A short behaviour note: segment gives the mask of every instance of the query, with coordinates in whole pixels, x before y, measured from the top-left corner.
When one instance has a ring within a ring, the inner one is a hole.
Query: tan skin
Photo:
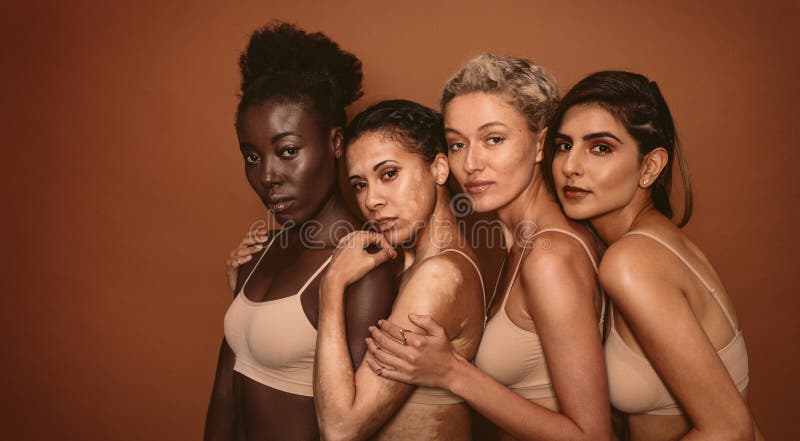
[[[540,336],[556,396],[534,400],[525,399],[466,361],[448,342],[449,331],[434,317],[416,317],[411,320],[429,335],[414,335],[410,346],[399,346],[389,336],[396,335],[401,324],[389,320],[380,322],[381,329],[373,331],[370,352],[376,355],[380,364],[389,367],[384,376],[408,383],[445,388],[464,398],[475,410],[497,425],[499,439],[605,440],[611,436],[606,377],[598,321],[602,300],[594,269],[583,247],[574,239],[560,233],[544,232],[525,253],[517,279],[508,295],[506,312],[515,325]],[[490,307],[489,316],[494,317],[502,303],[502,297],[511,281],[513,270],[522,255],[523,244],[513,232],[529,222],[541,228],[559,228],[573,232],[590,245],[593,241],[588,231],[566,218],[552,194],[546,189],[540,173],[542,131],[531,130],[525,117],[511,105],[503,94],[472,93],[454,98],[445,108],[445,127],[451,167],[459,183],[473,196],[476,212],[495,211],[503,224],[510,249],[497,294]]]
[[[555,183],[566,213],[574,219],[588,219],[609,247],[600,266],[600,280],[604,290],[611,298],[614,306],[614,327],[626,345],[647,358],[686,414],[682,415],[628,415],[629,433],[633,441],[692,440],[750,440],[763,438],[752,420],[746,402],[748,390],[738,391],[717,353],[733,339],[734,333],[723,312],[705,287],[683,262],[657,242],[643,236],[622,236],[629,231],[644,231],[662,239],[684,256],[716,291],[739,327],[734,308],[724,286],[707,259],[680,229],[654,208],[651,200],[652,184],[667,164],[668,155],[665,149],[658,148],[641,157],[636,141],[613,115],[596,104],[576,105],[566,112],[556,138],[556,152],[552,166]],[[566,191],[567,186],[582,188],[585,194]]]
[[[262,227],[242,241],[229,260],[229,281],[235,292],[254,302],[267,302],[293,295],[333,252],[338,241],[333,227],[358,223],[345,207],[337,189],[336,158],[341,152],[341,128],[323,129],[316,115],[303,106],[291,102],[269,102],[245,108],[238,119],[237,130],[248,182],[280,224],[297,226],[281,234],[263,258],[242,292],[242,284],[258,259],[238,259],[243,256],[258,256],[269,235]],[[223,339],[215,382],[206,422],[205,440],[254,440],[259,439],[310,440],[319,438],[313,398],[284,392],[257,382],[233,370],[235,355]],[[372,272],[348,289],[346,308],[347,364],[359,363],[365,352],[363,341],[368,325],[379,318],[387,316],[394,298],[394,272],[388,267]],[[318,278],[301,295],[301,302],[306,319],[317,329],[319,325]],[[314,230],[303,230],[313,224]]]
[[[469,408],[463,403],[436,405],[407,403],[414,387],[380,377],[364,362],[355,370],[346,362],[347,356],[342,307],[345,288],[361,278],[370,269],[387,260],[398,260],[402,253],[404,267],[400,280],[400,290],[389,318],[409,330],[422,331],[406,318],[411,311],[421,311],[434,317],[447,329],[455,350],[469,360],[475,355],[482,330],[484,312],[480,277],[472,265],[461,255],[451,252],[442,253],[443,249],[456,248],[475,258],[470,250],[459,245],[464,243],[449,207],[449,192],[444,185],[449,171],[446,158],[440,153],[432,163],[378,133],[365,133],[349,145],[346,154],[347,168],[359,207],[367,218],[375,223],[380,233],[355,233],[341,243],[319,289],[321,308],[315,371],[315,388],[320,428],[325,440],[362,440],[371,437],[381,440],[470,440]],[[363,248],[371,243],[380,246],[381,252],[369,254]]]

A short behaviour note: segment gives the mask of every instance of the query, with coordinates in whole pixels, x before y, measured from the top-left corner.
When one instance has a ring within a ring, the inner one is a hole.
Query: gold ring
[[[403,339],[403,345],[407,345],[407,339],[405,333],[410,331],[405,329],[401,329],[400,332],[401,335]]]

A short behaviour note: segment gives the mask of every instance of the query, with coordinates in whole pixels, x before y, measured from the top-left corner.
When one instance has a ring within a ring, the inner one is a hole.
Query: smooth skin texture
[[[343,225],[349,225],[353,231],[357,222],[345,207],[337,188],[336,159],[341,154],[342,128],[324,130],[313,112],[298,104],[289,102],[267,102],[248,107],[240,117],[237,130],[248,182],[265,205],[284,226],[296,225],[273,244],[248,282],[244,295],[253,302],[265,302],[293,295],[333,252]],[[313,398],[286,393],[254,381],[234,371],[234,354],[223,339],[214,386],[206,420],[205,440],[245,440],[266,439],[299,440],[315,439],[319,436]],[[394,298],[396,279],[391,267],[372,272],[348,288],[347,302],[342,304],[347,314],[345,364],[359,364],[365,353],[363,342],[369,324],[388,315]],[[242,283],[257,259],[239,260],[243,254],[258,252],[255,248],[268,239],[268,233],[261,228],[248,235],[230,255],[227,272],[235,293],[240,293]],[[319,330],[319,277],[301,294],[301,303],[307,320]]]
[[[650,187],[667,163],[667,151],[659,147],[642,157],[635,140],[612,114],[596,104],[574,106],[566,112],[556,138],[557,151],[552,165],[555,183],[566,213],[574,219],[588,219],[609,247],[600,265],[600,282],[613,303],[615,329],[627,345],[647,357],[686,414],[677,416],[628,415],[629,430],[632,441],[693,440],[744,440],[763,439],[750,416],[746,403],[747,389],[740,394],[716,352],[733,339],[734,333],[719,306],[700,281],[683,262],[657,242],[642,236],[622,236],[629,231],[647,232],[667,242],[686,258],[715,289],[730,313],[735,311],[725,288],[708,260],[680,229],[652,206]],[[582,195],[569,194],[563,190],[567,186],[578,187],[588,191]]]
[[[372,436],[380,440],[470,440],[469,408],[463,403],[437,405],[406,403],[413,390],[412,386],[380,377],[364,362],[355,371],[347,361],[343,303],[345,288],[361,278],[367,271],[387,260],[397,260],[402,253],[404,269],[400,277],[400,289],[389,318],[409,330],[422,331],[406,318],[410,311],[422,311],[436,318],[447,330],[456,351],[467,360],[474,357],[481,336],[484,312],[480,278],[474,268],[463,256],[452,252],[442,253],[443,249],[458,248],[475,259],[469,248],[459,248],[458,243],[464,243],[449,207],[449,193],[444,185],[448,174],[447,159],[441,154],[431,163],[378,133],[363,134],[349,146],[346,153],[348,173],[361,211],[383,233],[359,232],[348,236],[339,246],[320,287],[320,315],[315,372],[315,389],[320,429],[324,440],[362,440]],[[372,255],[364,249],[370,246],[378,246],[381,250]]]
[[[464,398],[474,409],[499,427],[501,439],[605,440],[611,437],[607,384],[598,320],[602,299],[593,266],[583,247],[571,237],[555,232],[542,233],[532,245],[522,240],[530,233],[547,228],[559,228],[573,232],[589,244],[595,243],[588,231],[565,217],[554,197],[545,187],[540,171],[542,132],[531,131],[527,121],[501,94],[471,93],[454,98],[445,109],[445,128],[451,168],[461,187],[470,192],[477,212],[495,211],[503,225],[509,252],[498,289],[489,311],[490,318],[497,314],[517,263],[523,258],[517,279],[508,295],[506,313],[517,326],[539,335],[556,397],[528,401],[460,357],[446,339],[450,334],[437,318],[416,309],[407,319],[428,333],[412,336],[410,345],[399,347],[391,341],[405,325],[391,319],[380,322],[380,329],[373,329],[370,351],[381,365],[389,366],[383,376],[400,381],[446,388]],[[367,361],[375,369],[381,368],[368,357]]]

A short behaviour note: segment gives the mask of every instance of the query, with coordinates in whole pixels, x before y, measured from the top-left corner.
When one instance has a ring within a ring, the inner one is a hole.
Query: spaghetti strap
[[[326,268],[328,264],[332,261],[333,255],[330,255],[325,261],[310,277],[302,287],[298,290],[297,294],[303,293],[308,286],[319,274],[321,272]]]
[[[596,274],[599,272],[598,265],[590,249],[582,239],[577,235],[567,230],[556,228],[548,228],[540,231],[532,236],[535,237],[546,232],[558,232],[569,236],[576,240],[585,250],[592,264]],[[606,314],[608,309],[607,304],[608,303],[607,298],[601,289],[601,301],[600,321],[601,333],[605,327]]]
[[[660,244],[681,260],[684,264],[700,281],[711,294],[713,299],[717,302],[732,328],[735,333],[737,330],[735,323],[729,312],[720,299],[715,289],[706,282],[706,281],[694,267],[680,254],[673,247],[663,240],[651,234],[640,231],[630,231],[624,235],[638,235],[647,237],[655,241]]]
[[[450,251],[457,253],[461,255],[469,261],[476,271],[478,275],[481,286],[482,292],[482,298],[484,303],[484,307],[485,313],[487,308],[485,293],[485,288],[483,279],[482,274],[477,264],[465,253],[461,251],[456,249],[451,248],[444,250],[440,252],[443,253]]]
[[[274,242],[285,230],[279,230],[273,237],[267,245],[259,258],[256,263],[251,270],[241,287],[240,292],[244,293],[244,288],[259,265],[261,261],[271,247]]]

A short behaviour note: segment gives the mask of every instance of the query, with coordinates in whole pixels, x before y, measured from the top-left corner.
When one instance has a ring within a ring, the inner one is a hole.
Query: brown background
[[[252,30],[275,16],[327,34],[364,60],[366,95],[350,112],[383,97],[405,97],[435,106],[444,81],[469,57],[484,51],[533,57],[557,76],[563,90],[589,72],[605,68],[622,68],[642,72],[659,82],[673,110],[693,170],[697,211],[687,230],[714,263],[733,296],[745,330],[751,362],[752,408],[768,439],[796,439],[800,326],[798,322],[798,161],[797,23],[800,12],[797,1],[721,2],[518,2],[273,2],[261,0],[225,6],[183,2],[130,1],[111,7],[102,2],[45,2],[33,5],[4,5],[0,23],[3,34],[2,99],[4,246],[2,321],[3,354],[1,435],[4,439],[189,440],[200,438],[225,311],[231,297],[222,274],[226,254],[250,223],[265,213],[244,179],[233,126],[238,78],[236,59]]]

